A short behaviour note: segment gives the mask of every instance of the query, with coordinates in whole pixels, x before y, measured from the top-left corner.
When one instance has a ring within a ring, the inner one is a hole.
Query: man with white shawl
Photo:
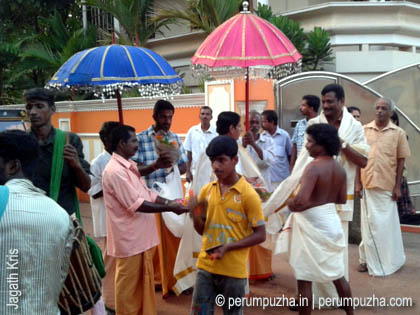
[[[345,270],[345,276],[348,281],[348,223],[352,220],[353,214],[354,190],[354,184],[357,167],[365,167],[367,163],[367,157],[369,150],[364,133],[362,125],[357,121],[353,117],[347,110],[344,105],[344,91],[341,85],[335,84],[328,84],[322,91],[322,111],[320,115],[308,121],[308,127],[313,124],[320,123],[327,123],[335,127],[338,131],[341,143],[341,149],[340,153],[336,158],[346,171],[347,177],[347,200],[346,204],[336,206],[342,225],[345,236],[345,246],[346,246],[344,258]],[[273,249],[273,254],[279,253],[285,250],[283,237],[278,233],[285,223],[288,214],[290,213],[286,205],[287,200],[294,195],[305,166],[312,160],[305,148],[303,148],[297,160],[292,173],[285,181],[283,181],[263,207],[265,216],[268,216],[268,222],[266,225],[266,231],[271,234],[264,245]],[[323,296],[337,297],[337,293],[332,283],[319,284],[315,282],[313,284],[313,292],[315,296]],[[315,297],[315,304],[318,299]]]
[[[362,241],[359,247],[360,265],[358,271],[363,272],[369,271],[370,276],[387,276],[401,268],[405,262],[405,257],[396,200],[401,196],[401,184],[405,158],[410,157],[410,150],[405,132],[389,120],[395,106],[391,100],[386,98],[379,98],[375,104],[375,120],[364,126],[367,141],[371,146],[367,167],[361,171],[361,175],[364,191],[361,207],[361,229]]]
[[[346,173],[343,167],[333,158],[340,151],[340,141],[336,128],[328,124],[312,124],[306,131],[307,137],[306,148],[314,160],[306,166],[299,183],[297,195],[288,202],[288,206],[292,213],[288,220],[290,227],[282,233],[290,235],[289,262],[293,269],[298,285],[299,296],[305,299],[309,303],[300,303],[299,308],[299,314],[310,314],[313,305],[312,296],[312,282],[333,282],[341,298],[351,298],[351,289],[344,276],[344,264],[343,257],[345,249],[344,234],[336,208],[336,204],[343,204],[347,203]],[[352,305],[348,302],[347,305],[342,305],[347,314],[353,314]]]
[[[184,291],[194,286],[197,272],[195,266],[201,246],[201,236],[195,231],[192,219],[188,216],[186,216],[182,235],[178,251],[174,268],[174,275],[177,282],[172,289],[178,295]],[[247,181],[254,185],[259,185],[262,187],[267,187],[261,173],[249,154],[242,145],[238,147],[238,154],[239,160],[236,166],[236,171],[245,177]],[[202,187],[216,178],[213,173],[210,160],[203,151],[198,160],[196,166],[196,175],[193,179],[191,187],[194,193],[198,195]],[[217,124],[217,132],[221,135],[227,135],[237,140],[239,139],[242,129],[240,122],[240,116],[234,112],[223,112],[219,114]]]

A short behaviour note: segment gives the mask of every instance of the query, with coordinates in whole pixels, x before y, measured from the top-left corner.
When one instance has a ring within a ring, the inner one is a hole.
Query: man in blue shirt
[[[154,182],[166,182],[166,178],[172,170],[173,161],[170,152],[157,153],[155,143],[156,135],[161,134],[165,134],[168,138],[168,142],[177,142],[179,150],[179,159],[175,162],[178,166],[181,175],[186,172],[186,163],[188,159],[182,144],[178,136],[170,130],[175,110],[174,106],[169,102],[165,100],[158,100],[155,105],[153,111],[153,118],[156,123],[138,135],[139,146],[137,154],[132,159],[138,163],[139,171],[146,181],[147,187],[152,188]],[[168,297],[170,289],[175,285],[176,281],[173,275],[173,270],[180,240],[172,234],[163,221],[161,214],[157,214],[158,225],[161,226],[160,235],[161,244],[159,246],[159,267],[155,265],[155,270],[160,270],[160,274],[162,289],[162,297]]]
[[[264,131],[261,136],[267,136],[272,138],[274,143],[274,148],[275,162],[271,164],[270,168],[271,182],[272,186],[274,190],[282,181],[290,175],[290,168],[289,163],[292,147],[290,137],[288,133],[284,130],[278,127],[278,118],[277,113],[273,110],[265,110],[262,114],[262,118],[261,120]]]
[[[291,140],[292,144],[292,151],[290,161],[290,170],[293,170],[294,165],[301,150],[303,146],[305,133],[307,126],[307,122],[311,119],[317,116],[318,110],[320,106],[320,97],[313,95],[303,95],[301,106],[299,108],[300,111],[305,118],[299,120],[294,130],[293,135]]]
[[[175,110],[174,106],[170,102],[163,100],[158,100],[154,106],[153,117],[155,124],[151,126],[146,130],[138,134],[139,146],[138,152],[133,158],[139,165],[139,170],[141,174],[145,179],[148,187],[151,188],[154,182],[166,182],[167,170],[171,168],[172,161],[166,152],[160,155],[156,152],[155,141],[156,135],[159,133],[167,134],[170,142],[174,140],[178,143],[180,156],[177,164],[182,175],[186,172],[186,163],[188,159],[182,143],[177,135],[169,130],[170,129]]]

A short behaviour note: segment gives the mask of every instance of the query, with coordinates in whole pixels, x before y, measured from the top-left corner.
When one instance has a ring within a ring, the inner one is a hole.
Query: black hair
[[[107,138],[109,142],[110,139],[112,130],[116,127],[122,124],[116,121],[106,121],[108,122],[104,122],[99,132],[99,135],[102,142],[105,143],[106,138]]]
[[[135,132],[135,130],[133,127],[126,125],[119,125],[114,128],[111,133],[111,149],[113,153],[117,148],[120,141],[127,142],[130,138],[130,132]]]
[[[229,131],[230,126],[232,126],[236,127],[240,122],[240,115],[235,112],[229,111],[224,111],[219,114],[218,117],[216,124],[216,130],[219,135],[226,135]]]
[[[218,136],[211,140],[209,144],[206,149],[206,153],[207,155],[210,159],[215,158],[222,155],[226,155],[230,157],[231,158],[235,158],[233,157],[237,156],[238,150],[238,146],[236,141],[232,137],[224,135],[220,135],[222,136]]]
[[[358,107],[354,106],[349,106],[351,107],[347,107],[348,112],[351,113],[356,110],[357,111],[361,114],[361,111]]]
[[[312,95],[304,95],[302,99],[305,100],[306,100],[308,106],[313,108],[313,110],[317,113],[320,106],[320,99],[318,96]]]
[[[33,100],[38,100],[45,101],[47,102],[49,107],[55,106],[54,105],[55,98],[54,95],[50,90],[43,88],[33,88],[26,91],[25,91],[24,95],[23,95],[26,101],[27,102]]]
[[[278,124],[278,117],[277,113],[273,110],[264,110],[262,114],[268,122],[273,122],[275,126],[276,125]]]
[[[395,110],[394,110],[391,116],[390,117],[391,121],[396,125],[399,126],[399,117]]]
[[[324,148],[328,155],[331,156],[338,155],[340,148],[340,141],[337,130],[336,128],[328,124],[320,123],[322,124],[315,124],[310,126],[306,129],[306,133],[312,136],[316,143]]]
[[[171,110],[174,112],[175,112],[175,108],[174,107],[169,101],[163,100],[159,100],[155,103],[153,111],[153,117],[155,117],[161,112],[165,110]]]
[[[334,92],[337,99],[338,100],[344,100],[345,96],[343,87],[341,85],[334,83],[326,85],[321,92],[321,95],[325,96],[324,95],[330,92]]]
[[[34,174],[37,165],[39,154],[39,146],[38,142],[35,138],[21,130],[7,130],[0,133],[0,156],[4,161],[6,163],[10,161],[15,159],[19,160],[25,177],[31,180]]]
[[[201,110],[206,109],[206,110],[210,110],[211,114],[213,113],[213,109],[212,111],[211,107],[207,106],[203,106],[200,108],[200,112],[201,114]]]

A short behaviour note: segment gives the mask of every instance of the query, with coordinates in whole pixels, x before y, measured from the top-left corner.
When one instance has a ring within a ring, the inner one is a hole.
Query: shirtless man
[[[339,163],[335,161],[333,156],[339,154],[340,142],[336,128],[327,124],[316,124],[308,127],[306,148],[314,160],[306,166],[300,182],[300,188],[298,194],[288,202],[289,209],[302,217],[295,217],[294,224],[298,224],[299,218],[305,217],[301,226],[293,226],[292,229],[298,230],[302,227],[304,231],[300,235],[305,245],[294,246],[293,241],[296,237],[293,230],[290,254],[290,262],[295,272],[300,296],[307,298],[308,304],[299,307],[299,314],[310,314],[312,303],[312,281],[324,282],[333,281],[340,298],[351,298],[351,289],[344,276],[344,265],[342,257],[344,250],[344,233],[334,204],[342,204],[346,203],[347,194],[346,189],[346,172]],[[312,254],[310,245],[318,241],[317,234],[322,242],[316,248],[322,248],[324,255]],[[345,305],[341,305],[345,310],[347,314],[354,314],[350,303],[346,301]],[[310,228],[316,231],[314,235],[311,230],[306,230],[306,225],[311,224]],[[328,262],[324,262],[319,257],[329,257]],[[331,250],[330,245],[335,243],[340,244]]]

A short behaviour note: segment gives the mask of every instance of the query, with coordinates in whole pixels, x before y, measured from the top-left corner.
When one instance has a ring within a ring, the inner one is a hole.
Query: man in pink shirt
[[[180,204],[160,197],[154,192],[148,189],[137,168],[137,164],[129,159],[138,151],[138,141],[135,133],[135,129],[129,126],[122,125],[115,128],[112,132],[111,139],[113,154],[103,173],[103,187],[104,199],[107,211],[107,251],[110,256],[116,257],[115,296],[116,313],[120,315],[145,314],[149,315],[157,314],[154,288],[153,255],[154,249],[159,243],[158,233],[154,213],[159,212],[171,211],[180,214],[189,210]]]

